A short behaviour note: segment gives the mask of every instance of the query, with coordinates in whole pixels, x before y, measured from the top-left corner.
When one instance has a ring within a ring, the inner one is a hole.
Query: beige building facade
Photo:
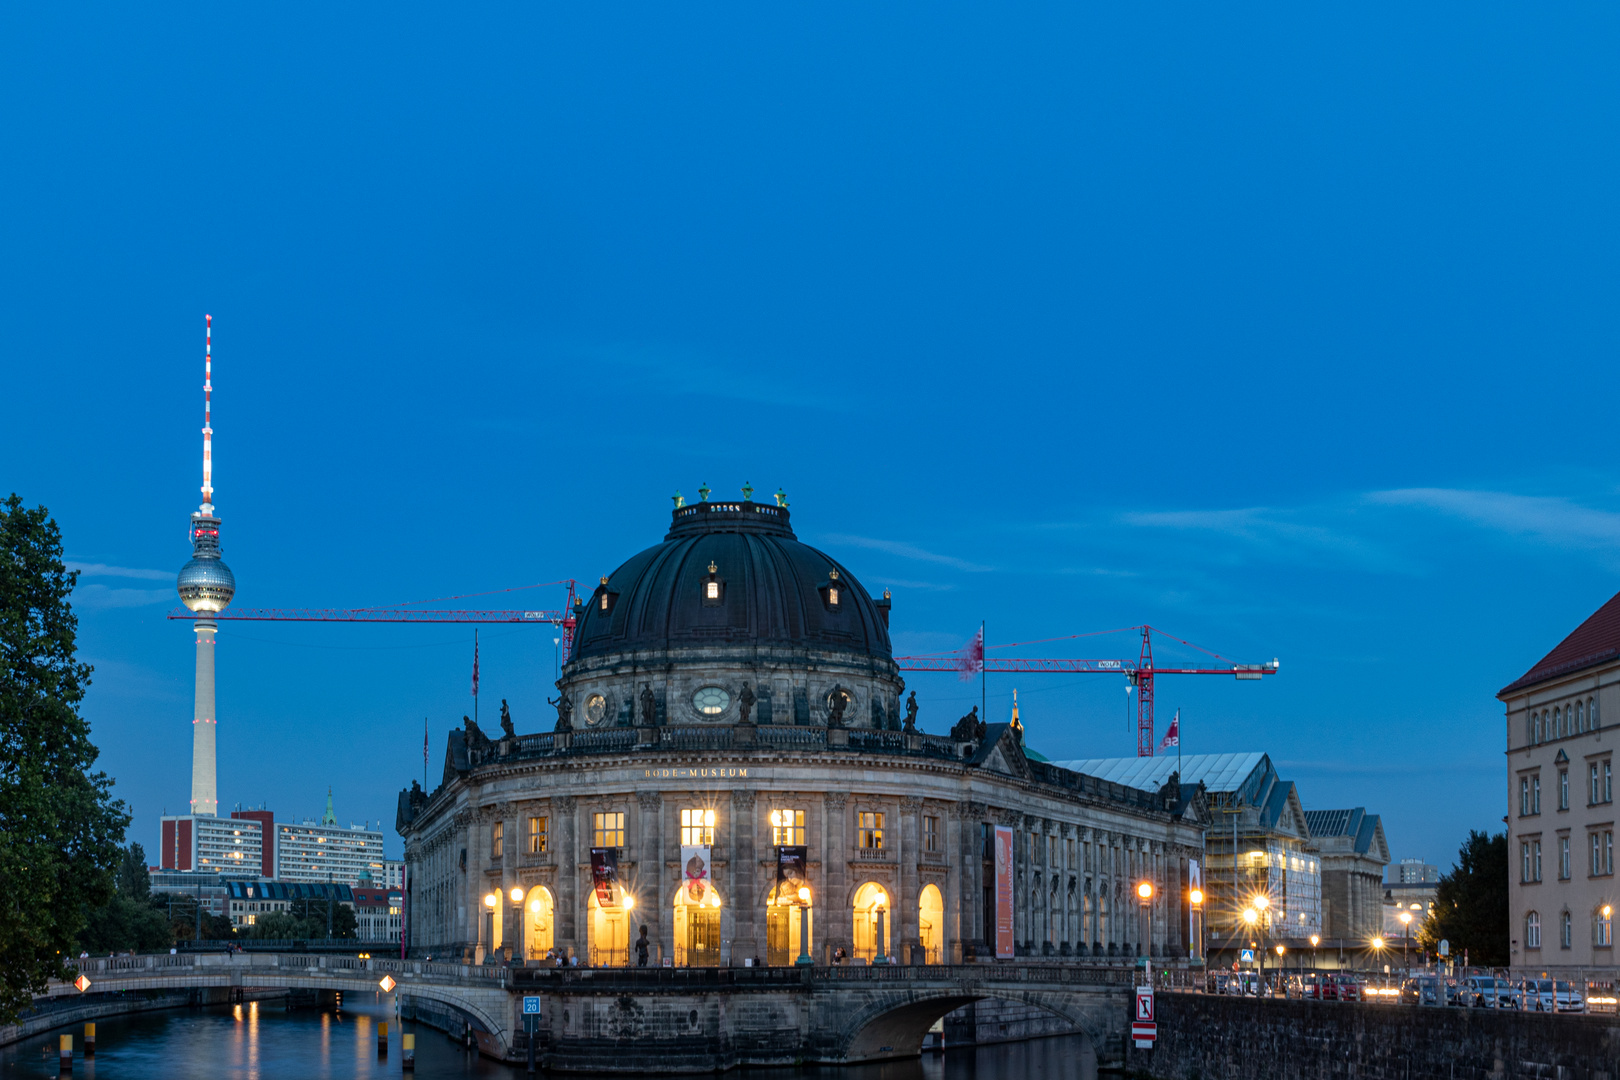
[[[1620,596],[1615,596],[1525,674],[1497,694],[1505,707],[1507,754],[1507,797],[1511,963],[1516,974],[1535,974],[1612,986],[1620,970],[1615,959],[1614,920],[1620,899],[1615,880],[1614,735],[1604,724],[1620,712]]]

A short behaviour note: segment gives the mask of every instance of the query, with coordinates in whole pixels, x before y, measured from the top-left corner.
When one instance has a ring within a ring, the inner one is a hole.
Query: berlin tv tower
[[[214,515],[211,458],[211,315],[206,315],[205,356],[202,505],[191,515],[190,527],[194,554],[179,572],[177,586],[182,603],[193,612],[216,613],[224,610],[234,595],[234,575],[222,560],[219,539],[220,518]],[[193,815],[217,816],[215,678],[214,649],[217,622],[206,617],[193,621],[197,640],[192,778],[190,808]]]

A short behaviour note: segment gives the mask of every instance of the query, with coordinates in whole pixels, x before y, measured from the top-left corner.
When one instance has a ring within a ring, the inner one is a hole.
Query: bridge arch
[[[1117,1004],[1093,999],[1091,995],[993,988],[974,990],[941,987],[937,989],[888,990],[873,997],[849,1014],[837,1032],[835,1056],[849,1062],[919,1055],[924,1037],[933,1024],[952,1011],[977,1001],[1000,1000],[1033,1006],[1061,1018],[1090,1040],[1095,1051],[1101,1056],[1111,1031],[1125,1020]]]

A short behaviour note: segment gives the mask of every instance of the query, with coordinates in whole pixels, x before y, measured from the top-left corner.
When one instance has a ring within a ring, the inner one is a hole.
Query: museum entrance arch
[[[600,967],[627,966],[629,961],[630,925],[633,901],[624,890],[615,889],[617,896],[604,906],[600,901],[597,891],[593,888],[589,893],[588,907],[589,945],[590,965]]]
[[[678,887],[673,906],[674,965],[678,967],[719,967],[721,959],[721,926],[722,896],[710,881],[689,881]]]
[[[881,941],[883,956],[892,958],[890,943],[892,939],[892,919],[890,915],[890,902],[886,889],[875,882],[867,882],[857,889],[853,902],[853,958],[870,963],[877,958]]]
[[[551,892],[543,886],[536,885],[530,889],[525,899],[523,921],[524,959],[541,959],[554,946],[554,925],[555,905]]]
[[[767,901],[767,966],[791,966],[797,961],[800,953],[804,923],[808,920],[810,956],[814,956],[814,924],[813,913],[807,898],[808,887],[795,882],[781,882],[773,889]],[[807,895],[801,896],[801,887]]]
[[[922,889],[919,899],[919,938],[925,953],[925,964],[940,964],[944,962],[944,908],[942,895],[937,885],[929,884]]]

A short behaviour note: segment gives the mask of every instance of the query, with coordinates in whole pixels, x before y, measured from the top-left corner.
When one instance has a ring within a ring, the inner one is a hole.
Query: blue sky
[[[840,556],[870,589],[892,588],[897,646],[911,652],[955,647],[986,619],[992,645],[1149,622],[1236,659],[1283,661],[1275,680],[1164,679],[1160,712],[1183,709],[1186,751],[1265,749],[1313,809],[1362,804],[1384,815],[1393,853],[1450,863],[1466,829],[1498,827],[1505,809],[1502,711],[1493,696],[1620,587],[1620,493],[1606,403],[1615,397],[1617,18],[1608,6],[1016,6],[896,4],[787,10],[283,5],[273,10],[18,7],[0,14],[0,140],[0,486],[52,509],[80,566],[81,647],[98,671],[85,711],[150,851],[158,814],[188,799],[192,646],[185,626],[165,621],[199,483],[201,316],[216,317],[216,498],[241,606],[374,605],[602,574],[663,535],[673,490],[787,489],[801,537]],[[333,788],[340,818],[392,820],[395,791],[419,772],[422,719],[441,737],[467,710],[471,628],[331,626],[228,623],[219,641],[220,798],[303,817]],[[990,680],[993,718],[1018,688],[1032,743],[1054,758],[1133,753],[1122,679],[1047,676]],[[502,626],[482,634],[486,703],[509,698],[521,729],[541,727],[555,650],[544,629]],[[924,729],[943,731],[978,695],[947,676],[916,676]],[[1025,655],[1134,655],[1129,637],[1030,648]]]

